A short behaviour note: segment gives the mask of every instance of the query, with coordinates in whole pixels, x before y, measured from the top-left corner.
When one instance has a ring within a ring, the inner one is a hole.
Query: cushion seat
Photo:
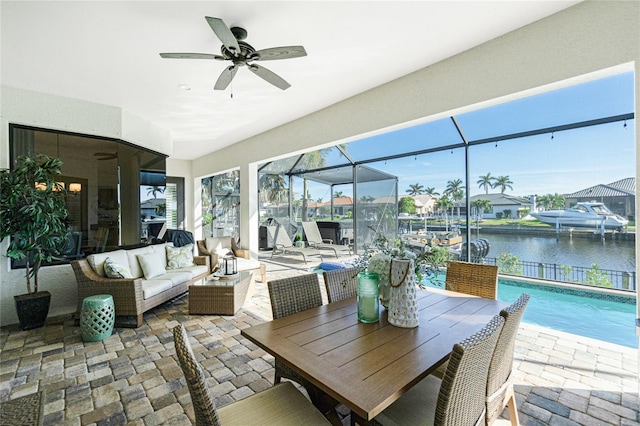
[[[174,285],[171,280],[167,279],[156,279],[146,280],[142,279],[143,297],[144,299],[148,299],[161,293],[172,288]]]

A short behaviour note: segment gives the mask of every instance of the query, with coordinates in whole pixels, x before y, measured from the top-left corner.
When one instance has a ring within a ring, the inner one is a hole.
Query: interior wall
[[[416,120],[434,119],[576,83],[586,79],[600,77],[618,71],[634,69],[640,58],[640,2],[594,2],[586,1],[433,65],[335,104],[329,107],[201,158],[193,161],[193,176],[206,176],[234,166],[240,166],[350,140],[360,135],[365,135]],[[257,240],[249,237],[257,234],[258,221],[248,221],[258,213],[250,210],[243,219],[242,239],[253,251],[257,251]],[[248,187],[241,181],[242,188],[256,195],[258,187]],[[636,86],[636,112],[640,97]]]
[[[172,145],[168,132],[159,127],[132,116],[115,107],[2,86],[0,94],[2,114],[0,118],[0,168],[9,168],[9,123],[119,139],[169,155]],[[76,308],[77,292],[76,280],[70,265],[44,267],[40,272],[40,290],[53,293],[49,315],[53,316],[74,312]],[[26,293],[25,269],[10,270],[10,259],[5,256],[8,244],[6,238],[0,245],[0,325],[14,324],[18,322],[13,296]],[[125,134],[132,138],[127,139]]]

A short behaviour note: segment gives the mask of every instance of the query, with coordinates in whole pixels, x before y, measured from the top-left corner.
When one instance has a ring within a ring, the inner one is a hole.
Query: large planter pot
[[[14,296],[18,318],[20,323],[20,328],[23,330],[28,330],[38,328],[43,326],[47,318],[50,305],[51,295],[49,291],[41,291],[41,292],[19,295]]]

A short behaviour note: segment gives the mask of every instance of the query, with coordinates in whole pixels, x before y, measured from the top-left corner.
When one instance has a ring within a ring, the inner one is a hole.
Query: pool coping
[[[616,301],[623,303],[635,305],[637,301],[637,297],[635,292],[628,291],[610,288],[605,288],[575,284],[524,277],[516,275],[499,274],[499,278],[507,280],[531,284],[542,287],[546,287],[555,292],[572,294],[581,293],[587,293],[586,297],[591,297],[596,299],[600,299]],[[566,291],[558,291],[560,290],[568,290]]]

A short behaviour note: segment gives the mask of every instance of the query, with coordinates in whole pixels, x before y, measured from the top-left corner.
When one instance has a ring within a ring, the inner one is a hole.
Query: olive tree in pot
[[[65,198],[65,188],[58,182],[62,163],[59,159],[42,155],[19,157],[16,167],[12,170],[6,169],[0,170],[0,241],[9,238],[9,242],[6,256],[12,259],[26,262],[25,272],[27,293],[14,296],[21,329],[25,330],[40,327],[45,323],[48,313],[51,295],[48,291],[39,291],[39,273],[42,262],[50,262],[58,259],[65,245],[67,230],[66,224],[67,212]]]

